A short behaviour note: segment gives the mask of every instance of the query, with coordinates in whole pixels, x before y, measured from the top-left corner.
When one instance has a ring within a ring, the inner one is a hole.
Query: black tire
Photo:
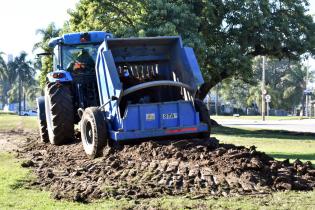
[[[51,144],[60,145],[67,143],[73,139],[74,135],[74,114],[72,98],[71,92],[70,88],[65,85],[54,83],[55,84],[50,84],[46,86],[45,91],[45,110],[47,126],[49,140]]]
[[[49,138],[48,135],[46,119],[45,108],[45,98],[46,97],[42,96],[38,98],[37,99],[38,116],[38,120],[39,128],[40,138],[42,142],[47,143],[49,142]]]
[[[201,133],[201,137],[204,138],[208,138],[210,137],[211,129],[211,124],[210,115],[208,110],[205,104],[199,99],[195,99],[195,101],[194,102],[196,111],[199,112],[199,117],[201,122],[206,123],[208,126],[208,131],[206,132]]]
[[[88,107],[90,108],[86,108],[83,114],[82,118],[80,122],[81,138],[84,149],[88,157],[93,159],[102,155],[102,151],[105,145],[108,144],[108,140],[106,122],[102,113],[97,107]]]

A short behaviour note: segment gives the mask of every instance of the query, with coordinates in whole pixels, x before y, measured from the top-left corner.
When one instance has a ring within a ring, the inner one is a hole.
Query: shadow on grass
[[[312,166],[315,170],[315,153],[307,154],[289,154],[273,153],[268,153],[268,155],[269,155],[276,159],[289,159],[291,163],[297,159],[305,161],[310,161],[312,164]]]
[[[0,116],[13,115],[19,116],[14,112],[6,112],[0,111]]]
[[[23,178],[21,179],[15,180],[17,181],[9,186],[12,190],[15,190],[21,188],[28,188],[26,187],[30,186],[31,180],[30,180],[27,178]]]
[[[29,189],[32,185],[32,184],[36,179],[32,171],[28,171],[25,175],[26,176],[20,177],[16,177],[15,181],[13,182],[15,183],[10,184],[9,187],[10,189],[15,190],[22,188],[27,189]]]
[[[281,130],[249,130],[238,128],[233,128],[221,126],[216,126],[218,127],[213,127],[212,132],[214,134],[232,135],[234,136],[256,138],[274,138],[283,139],[302,140],[314,140],[315,142],[315,135],[314,133],[296,132]]]
[[[267,153],[271,156],[275,158],[284,159],[290,159],[294,160],[298,159],[305,160],[314,161],[315,159],[315,153],[305,154],[290,154],[274,153]]]

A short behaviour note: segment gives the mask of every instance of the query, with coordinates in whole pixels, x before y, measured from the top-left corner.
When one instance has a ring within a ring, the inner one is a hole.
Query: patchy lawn
[[[220,115],[216,116],[217,115],[212,115],[211,118],[215,120],[227,120],[231,119],[244,120],[262,120],[262,117],[260,116],[252,116],[240,115],[239,117],[227,116]],[[266,116],[266,120],[293,120],[308,119],[305,117],[301,118],[300,116]]]

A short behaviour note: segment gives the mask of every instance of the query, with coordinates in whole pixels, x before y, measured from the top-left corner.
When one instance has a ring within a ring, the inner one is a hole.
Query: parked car
[[[21,114],[19,115],[24,116],[37,116],[37,111],[33,110],[30,110],[26,111],[21,111]]]

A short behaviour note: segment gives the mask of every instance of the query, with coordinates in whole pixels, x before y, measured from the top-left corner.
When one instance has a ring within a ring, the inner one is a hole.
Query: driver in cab
[[[89,53],[88,50],[84,49],[82,49],[82,50],[79,54],[75,61],[71,63],[68,69],[73,70],[73,73],[79,73],[85,71],[93,71],[95,66],[95,63],[93,59]]]

